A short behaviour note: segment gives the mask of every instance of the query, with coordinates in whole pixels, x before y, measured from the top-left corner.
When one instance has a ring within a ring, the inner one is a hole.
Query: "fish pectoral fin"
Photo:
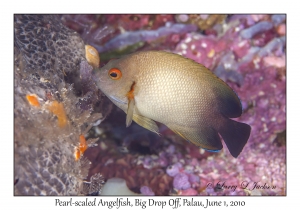
[[[159,131],[157,124],[152,120],[148,118],[141,115],[134,114],[133,116],[133,120],[139,125],[153,132],[158,134],[158,136],[159,134],[160,136]]]
[[[126,127],[129,127],[131,124],[133,119],[133,115],[135,106],[135,102],[134,98],[130,99],[128,102],[128,106],[126,120]]]
[[[204,149],[213,152],[217,152],[223,148],[220,138],[217,131],[210,127],[200,128],[202,129],[194,128],[175,128],[169,127],[172,131],[191,143]]]

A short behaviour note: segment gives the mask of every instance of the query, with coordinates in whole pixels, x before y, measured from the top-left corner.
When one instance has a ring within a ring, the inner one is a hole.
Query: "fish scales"
[[[137,77],[140,78],[137,84],[143,87],[138,89],[135,97],[138,111],[143,115],[156,121],[171,125],[175,123],[183,126],[187,124],[192,125],[205,121],[206,115],[205,109],[215,106],[210,98],[213,93],[203,85],[199,85],[198,77],[193,76],[200,72],[192,70],[183,72],[178,70],[182,69],[185,66],[179,66],[173,63],[166,68],[166,64],[162,62],[158,62],[153,66],[146,64],[144,69],[140,71]],[[145,59],[141,56],[140,61],[141,62]],[[155,62],[155,58],[149,58]],[[152,70],[156,68],[156,72]],[[176,119],[174,119],[174,115],[176,115]],[[159,66],[163,66],[160,69]]]

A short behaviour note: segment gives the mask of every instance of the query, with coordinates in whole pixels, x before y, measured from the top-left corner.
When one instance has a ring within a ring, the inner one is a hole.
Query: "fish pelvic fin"
[[[200,128],[183,128],[169,127],[172,131],[180,136],[186,140],[194,144],[195,145],[211,152],[217,152],[221,150],[223,148],[218,132],[211,127],[207,127],[199,129]]]
[[[136,83],[134,81],[131,86],[130,90],[126,95],[128,99],[128,105],[126,121],[126,127],[129,127],[131,125],[133,117],[134,110],[135,106],[134,93],[134,88]]]
[[[133,116],[133,120],[139,125],[159,135],[159,130],[157,124],[153,120],[148,118],[141,115],[134,114]]]
[[[133,115],[135,106],[135,102],[134,99],[130,99],[128,103],[128,106],[126,120],[126,127],[129,127],[131,124],[133,119]]]
[[[251,128],[248,124],[242,123],[226,118],[225,122],[223,124],[219,130],[219,132],[223,138],[230,152],[233,157],[237,158],[243,149],[249,138],[251,130]]]

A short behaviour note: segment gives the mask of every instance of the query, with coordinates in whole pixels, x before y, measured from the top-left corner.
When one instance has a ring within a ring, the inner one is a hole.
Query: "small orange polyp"
[[[26,97],[27,101],[28,99],[29,104],[36,107],[40,107],[40,106],[37,96],[34,94],[30,94],[26,95]]]
[[[80,159],[81,155],[80,149],[77,147],[75,147],[74,158],[75,156],[75,161],[78,161]]]
[[[64,108],[62,103],[56,102],[58,101],[53,101],[50,106],[47,107],[49,111],[50,111],[55,115],[57,116],[58,120],[58,126],[62,128],[63,127],[65,127],[68,121],[66,116]]]
[[[86,151],[87,147],[87,145],[85,137],[81,134],[79,138],[80,141],[79,145],[79,149],[82,154]]]
[[[75,156],[75,161],[78,161],[80,158],[84,153],[88,147],[86,141],[85,137],[81,134],[79,137],[79,147],[75,147],[74,158]]]
[[[215,54],[215,50],[213,49],[211,49],[209,53],[208,52],[207,57],[212,58]]]

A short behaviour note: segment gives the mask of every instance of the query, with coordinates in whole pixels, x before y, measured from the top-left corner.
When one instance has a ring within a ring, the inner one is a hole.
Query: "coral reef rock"
[[[90,166],[90,161],[83,157],[76,161],[74,155],[75,148],[79,143],[79,136],[84,133],[95,118],[101,116],[101,105],[94,109],[95,105],[101,103],[101,95],[91,81],[83,81],[80,76],[81,72],[92,72],[82,69],[88,66],[85,56],[85,47],[84,43],[78,34],[62,25],[59,18],[54,15],[14,15],[14,32],[15,36],[14,43],[14,133],[14,172],[15,180],[14,191],[15,195],[78,195],[81,191]],[[99,190],[93,183],[92,188]],[[87,80],[92,77],[82,77]],[[81,84],[92,84],[88,86]],[[89,194],[94,193],[89,190]]]

